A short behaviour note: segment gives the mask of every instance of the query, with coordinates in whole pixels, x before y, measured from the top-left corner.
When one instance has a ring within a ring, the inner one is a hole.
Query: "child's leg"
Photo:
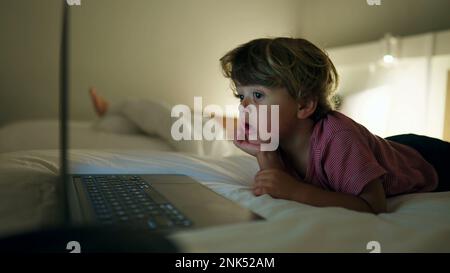
[[[97,90],[93,86],[89,91],[90,97],[92,101],[95,110],[97,114],[98,118],[93,124],[94,129],[108,132],[112,133],[127,134],[136,134],[140,133],[140,129],[131,121],[126,118],[122,112],[127,102],[126,100],[116,103],[111,106],[107,100],[98,94]]]
[[[435,192],[446,191],[450,191],[450,143],[445,141],[425,136],[418,135],[412,134],[406,134],[402,135],[399,135],[388,137],[385,139],[409,146],[413,148],[419,152],[431,165],[433,165],[437,172],[439,177],[439,184]]]
[[[108,111],[109,104],[107,100],[106,100],[98,94],[96,89],[95,87],[91,87],[89,91],[92,102],[95,110],[98,116],[101,117]]]

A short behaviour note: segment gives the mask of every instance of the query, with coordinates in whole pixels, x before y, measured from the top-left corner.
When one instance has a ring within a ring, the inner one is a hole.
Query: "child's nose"
[[[247,107],[251,102],[250,98],[246,97],[242,100],[242,103],[241,101],[242,106]]]

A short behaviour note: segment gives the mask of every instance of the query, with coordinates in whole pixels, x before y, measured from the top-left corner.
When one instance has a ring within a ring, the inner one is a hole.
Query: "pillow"
[[[124,134],[139,134],[143,132],[132,122],[126,118],[120,115],[116,114],[107,114],[93,123],[93,129],[111,133]]]

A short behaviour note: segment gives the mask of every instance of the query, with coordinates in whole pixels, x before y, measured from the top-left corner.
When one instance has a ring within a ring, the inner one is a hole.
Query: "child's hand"
[[[233,141],[233,142],[238,148],[247,153],[251,155],[256,157],[258,152],[260,152],[260,144],[252,143],[249,142],[245,140],[237,140],[236,137]]]
[[[236,119],[232,121],[236,130],[233,130],[234,135],[233,139],[233,143],[240,149],[245,152],[251,155],[256,157],[257,153],[259,152],[261,147],[261,143],[257,140],[249,140],[248,134],[248,130],[242,120]]]
[[[261,170],[256,174],[254,183],[253,188],[253,193],[257,196],[268,194],[275,198],[279,198],[291,200],[295,200],[296,194],[300,191],[302,183],[298,181],[293,177],[282,170],[278,169],[264,169],[266,170]]]
[[[286,169],[284,164],[278,151],[278,150],[274,151],[258,151],[256,155],[260,169],[260,170],[269,169],[279,169],[284,170]]]

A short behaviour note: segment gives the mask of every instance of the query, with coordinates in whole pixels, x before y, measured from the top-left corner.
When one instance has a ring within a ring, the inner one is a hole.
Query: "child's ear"
[[[306,119],[310,117],[315,111],[317,107],[317,99],[311,99],[301,102],[298,103],[297,116],[297,118],[302,119]]]

